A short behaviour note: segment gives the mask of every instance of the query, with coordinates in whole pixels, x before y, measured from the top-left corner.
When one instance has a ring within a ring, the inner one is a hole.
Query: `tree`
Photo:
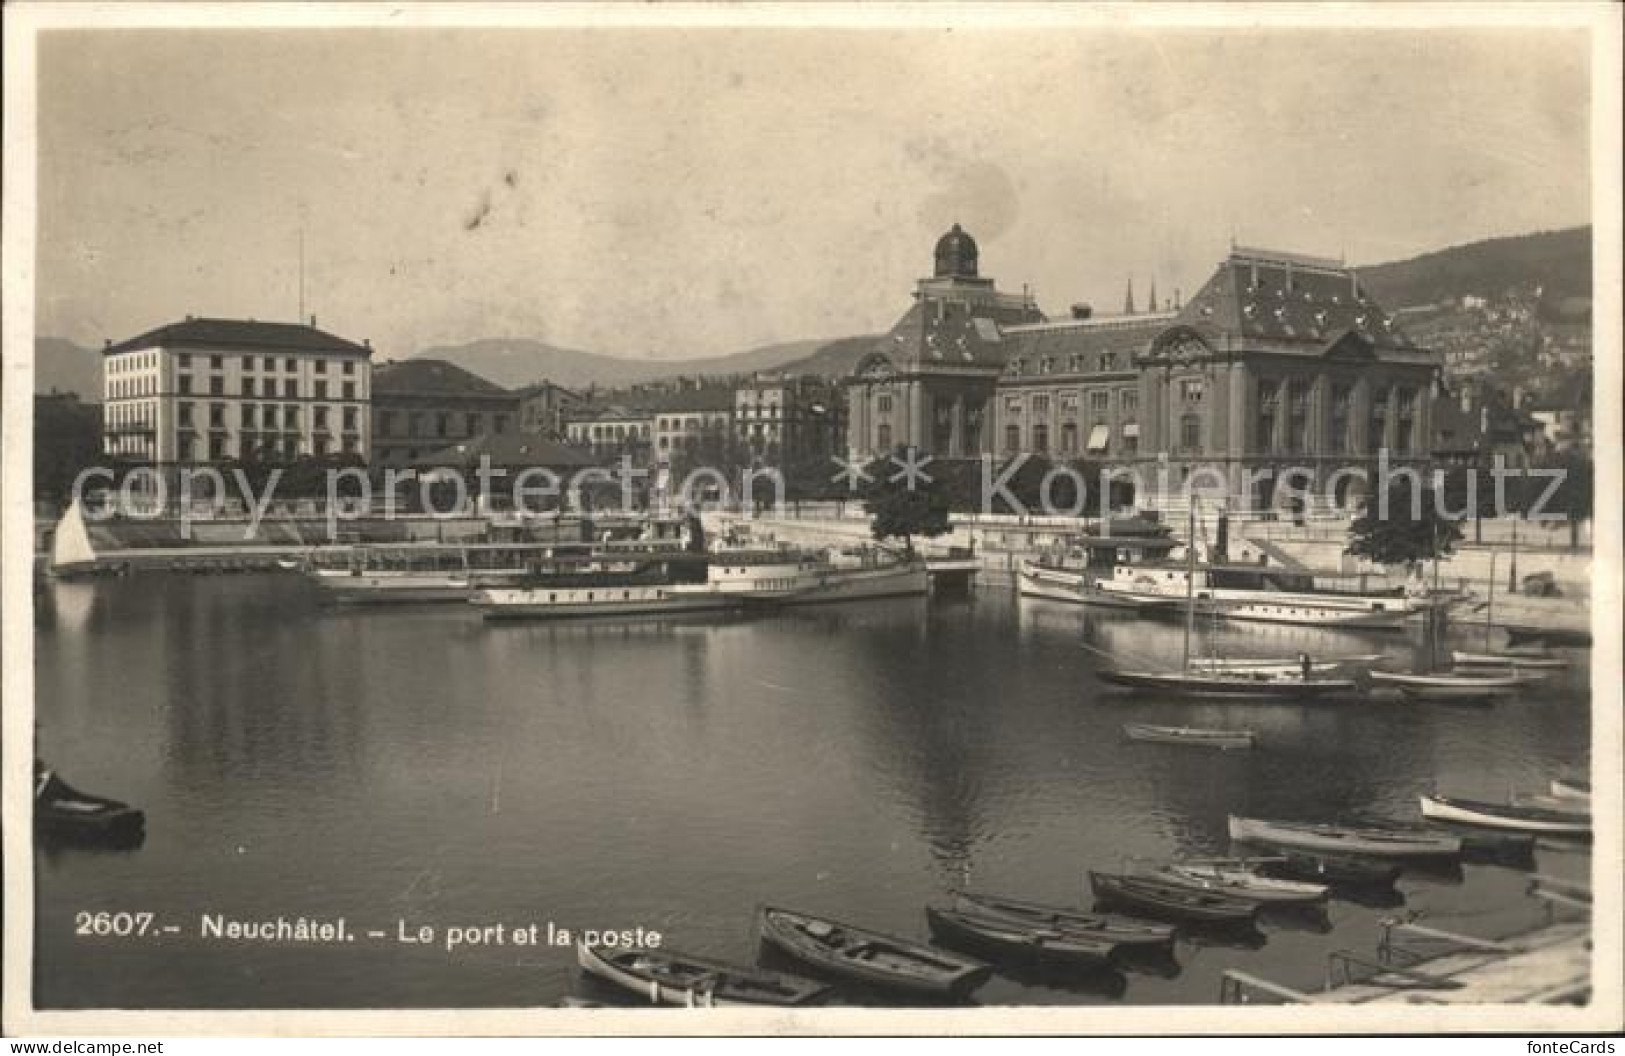
[[[877,541],[901,537],[906,552],[913,556],[912,538],[917,535],[929,538],[949,532],[950,501],[941,484],[928,476],[916,475],[911,478],[896,471],[896,463],[874,463],[870,468],[873,480],[864,491],[865,512],[872,518],[871,533]]]
[[[1388,565],[1405,565],[1413,568],[1423,562],[1452,553],[1456,543],[1462,540],[1461,520],[1443,517],[1435,492],[1418,483],[1395,479],[1385,492],[1367,497],[1359,516],[1350,525],[1347,553]]]

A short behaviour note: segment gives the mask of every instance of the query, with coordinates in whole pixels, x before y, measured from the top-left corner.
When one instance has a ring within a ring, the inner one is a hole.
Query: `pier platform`
[[[1225,972],[1219,1001],[1224,1004],[1557,1004],[1585,1002],[1591,990],[1591,924],[1587,920],[1555,923],[1503,941],[1477,940],[1411,925],[1398,925],[1385,935],[1376,958],[1369,960],[1344,950],[1335,952],[1328,957],[1327,988],[1320,992],[1299,991],[1236,970]],[[1396,944],[1394,932],[1408,931],[1420,937],[1446,940],[1457,948],[1429,956],[1414,956],[1406,946]]]

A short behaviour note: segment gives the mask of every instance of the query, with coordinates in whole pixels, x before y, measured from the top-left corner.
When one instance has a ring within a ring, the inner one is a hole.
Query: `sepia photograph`
[[[1619,1031],[1621,1018],[1620,7],[1499,5],[108,5],[29,3],[5,9],[4,578],[5,1033],[11,1036],[277,1034],[1382,1033]]]

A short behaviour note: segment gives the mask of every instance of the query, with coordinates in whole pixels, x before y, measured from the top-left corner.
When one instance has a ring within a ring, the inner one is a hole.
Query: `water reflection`
[[[1416,795],[1431,788],[1494,800],[1510,787],[1533,791],[1589,747],[1584,673],[1573,671],[1538,696],[1471,710],[1354,701],[1306,706],[1162,700],[1107,690],[1092,675],[1101,662],[1084,644],[1178,660],[1184,628],[985,590],[967,599],[912,599],[732,616],[489,625],[457,606],[382,612],[324,607],[294,576],[142,577],[52,587],[39,609],[36,648],[40,752],[63,770],[148,811],[147,844],[121,856],[43,849],[39,857],[39,998],[48,1005],[159,1007],[541,1005],[582,987],[568,950],[477,949],[455,957],[394,949],[228,951],[197,941],[105,951],[74,940],[71,913],[112,896],[190,921],[203,908],[244,913],[325,913],[392,925],[398,916],[433,924],[533,920],[578,926],[658,926],[675,948],[745,963],[757,957],[751,914],[761,902],[791,904],[907,937],[925,939],[923,906],[959,886],[1057,904],[1087,903],[1083,871],[1141,859],[1228,853],[1227,816],[1416,818]],[[1267,937],[1199,936],[1171,960],[1121,964],[1117,976],[1069,981],[1001,973],[980,996],[987,1002],[1210,1002],[1226,965],[1313,987],[1328,947],[1365,943],[1386,906],[1340,890],[1329,931],[1266,919]],[[1527,873],[1475,861],[1453,875],[1404,875],[1400,898],[1432,914],[1475,914],[1467,930],[1542,916],[1523,891]],[[1410,649],[1410,638],[1242,626],[1220,631],[1219,648],[1248,656]],[[1127,720],[1254,728],[1258,750],[1224,754],[1124,741]],[[1585,876],[1585,849],[1539,845],[1538,870]]]

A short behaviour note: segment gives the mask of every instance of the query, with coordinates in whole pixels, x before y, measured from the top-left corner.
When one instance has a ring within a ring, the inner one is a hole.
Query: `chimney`
[[[317,317],[314,313],[310,317],[310,328],[315,329],[317,326]]]
[[[1089,320],[1092,316],[1092,308],[1091,304],[1079,302],[1071,305],[1071,315],[1074,320]]]

